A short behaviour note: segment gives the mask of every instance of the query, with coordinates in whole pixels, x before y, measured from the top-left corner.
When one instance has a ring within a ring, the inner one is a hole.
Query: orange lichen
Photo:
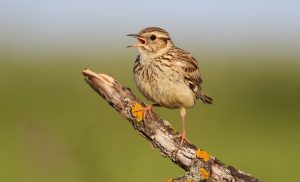
[[[137,122],[141,122],[143,119],[144,112],[144,108],[138,103],[135,103],[131,110],[132,116],[134,116]]]
[[[198,149],[197,149],[196,153],[196,157],[202,159],[206,162],[210,159],[210,155],[205,151]]]
[[[199,170],[201,178],[205,180],[207,180],[209,178],[210,174],[211,173],[205,170],[207,169],[203,168],[200,168]]]
[[[193,182],[193,180],[191,179],[186,179],[185,182]]]
[[[165,181],[167,182],[172,182],[172,179],[170,178]]]

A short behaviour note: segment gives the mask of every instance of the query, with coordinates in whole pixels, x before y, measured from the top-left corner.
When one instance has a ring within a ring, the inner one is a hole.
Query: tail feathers
[[[213,103],[213,99],[207,95],[203,93],[200,93],[196,94],[196,97],[201,100],[203,100],[201,101],[205,104],[212,104]]]
[[[213,99],[210,97],[206,95],[204,95],[204,99],[202,99],[203,102],[208,104],[212,104],[213,103]]]

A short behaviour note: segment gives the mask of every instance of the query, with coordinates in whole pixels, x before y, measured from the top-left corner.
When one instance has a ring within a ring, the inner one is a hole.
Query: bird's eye
[[[151,35],[150,38],[151,40],[155,40],[156,38],[156,36],[155,35]]]

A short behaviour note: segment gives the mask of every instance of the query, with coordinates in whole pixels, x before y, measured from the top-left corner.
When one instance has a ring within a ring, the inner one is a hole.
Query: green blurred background
[[[204,89],[216,101],[210,106],[199,103],[192,109],[188,110],[186,127],[188,138],[199,147],[204,149],[221,160],[255,176],[263,181],[294,181],[299,178],[298,169],[300,148],[299,144],[300,64],[300,46],[298,1],[246,1],[242,3],[234,1],[218,2],[193,1],[189,2],[147,2],[133,1],[129,2],[105,1],[21,1],[1,1],[0,12],[0,76],[0,181],[15,182],[48,182],[143,181],[147,182],[164,181],[168,178],[183,175],[184,171],[167,159],[161,157],[157,150],[135,132],[130,124],[122,118],[85,83],[81,71],[85,68],[111,75],[121,83],[131,88],[136,95],[146,101],[136,88],[133,80],[132,69],[137,50],[124,48],[135,41],[124,36],[129,33],[135,33],[147,26],[159,26],[168,30],[176,44],[192,53],[199,60],[204,82]],[[171,121],[175,128],[181,129],[179,111],[160,108],[154,109],[165,119]]]

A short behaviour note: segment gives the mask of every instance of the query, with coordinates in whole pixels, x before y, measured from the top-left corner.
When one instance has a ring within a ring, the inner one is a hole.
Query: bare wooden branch
[[[188,142],[183,143],[183,147],[179,148],[180,142],[180,138],[176,137],[178,134],[171,126],[168,121],[162,119],[151,110],[151,114],[146,114],[142,121],[138,121],[132,114],[132,107],[139,103],[142,107],[146,107],[144,103],[134,96],[130,89],[123,86],[117,82],[110,76],[103,74],[97,74],[86,68],[83,73],[83,74],[87,83],[114,108],[132,124],[134,128],[154,146],[158,148],[162,156],[170,158],[173,162],[185,170],[186,172],[184,176],[169,181],[177,182],[190,181],[198,182],[203,181],[215,182],[219,181],[234,182],[258,182],[259,180],[231,166],[227,166],[211,155]]]

